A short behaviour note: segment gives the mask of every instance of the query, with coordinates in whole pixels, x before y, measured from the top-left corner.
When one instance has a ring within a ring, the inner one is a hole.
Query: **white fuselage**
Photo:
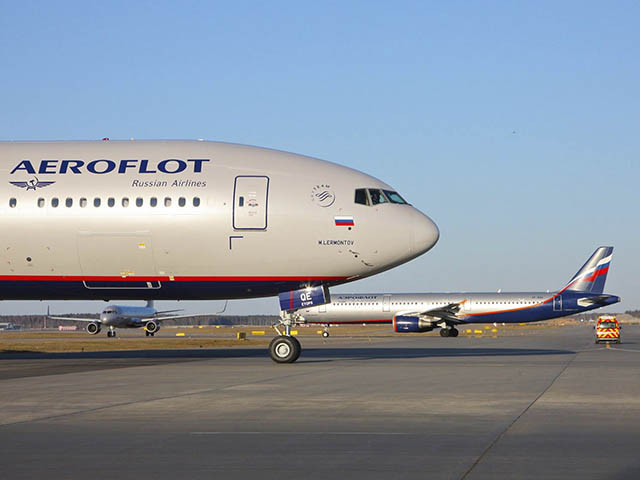
[[[109,141],[101,142],[0,142],[0,245],[0,299],[202,299],[262,297],[312,285],[334,285],[372,275],[410,260],[430,249],[438,239],[438,229],[429,218],[408,204],[365,205],[354,202],[354,193],[357,188],[392,189],[386,184],[361,172],[320,160],[274,150],[212,142],[190,141]]]

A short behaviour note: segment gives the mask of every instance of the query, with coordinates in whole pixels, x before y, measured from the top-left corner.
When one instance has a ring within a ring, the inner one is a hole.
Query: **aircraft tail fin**
[[[596,294],[603,293],[606,279],[613,253],[613,247],[609,246],[602,246],[597,249],[577,273],[576,273],[563,290],[593,293]]]

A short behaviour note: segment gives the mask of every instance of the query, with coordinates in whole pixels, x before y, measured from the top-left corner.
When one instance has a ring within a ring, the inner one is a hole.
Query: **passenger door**
[[[390,295],[384,295],[383,298],[383,312],[389,312],[390,310]]]
[[[268,204],[269,178],[265,176],[236,176],[234,186],[233,223],[234,230],[266,230],[268,223]]]
[[[563,296],[559,295],[553,298],[553,311],[562,311],[562,297]]]

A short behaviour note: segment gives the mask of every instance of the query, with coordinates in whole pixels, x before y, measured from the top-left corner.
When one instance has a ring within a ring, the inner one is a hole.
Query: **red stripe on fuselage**
[[[345,321],[341,320],[334,321],[306,320],[306,324],[346,324],[379,323],[392,323],[392,319],[379,319],[377,320],[349,320]]]
[[[88,281],[139,282],[156,281],[171,282],[169,281],[186,282],[247,282],[251,281],[260,282],[299,281],[338,281],[345,280],[349,277],[329,276],[235,276],[176,276],[172,277],[166,276],[103,276],[45,275],[1,275],[0,281],[69,281],[67,282]]]

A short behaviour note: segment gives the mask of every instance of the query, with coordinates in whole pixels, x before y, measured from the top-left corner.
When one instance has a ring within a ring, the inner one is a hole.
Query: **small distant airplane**
[[[222,313],[226,310],[227,301],[221,311],[214,313],[179,315],[174,315],[160,316],[182,310],[175,310],[157,311],[153,306],[153,301],[151,300],[143,307],[119,305],[108,305],[101,313],[99,319],[91,318],[65,317],[53,316],[49,315],[49,308],[47,312],[47,318],[55,320],[88,322],[86,330],[89,334],[94,335],[99,334],[103,326],[108,328],[107,337],[116,337],[116,328],[144,328],[146,336],[153,336],[160,328],[160,322],[167,320],[172,320],[191,317],[215,315]]]
[[[613,253],[613,247],[599,247],[563,289],[556,292],[490,293],[425,293],[403,294],[338,294],[333,296],[331,303],[298,310],[298,323],[323,324],[327,326],[331,324],[392,324],[396,333],[420,333],[440,328],[440,335],[444,337],[458,337],[457,326],[463,324],[486,323],[515,323],[540,321],[575,314],[618,303],[621,297],[603,293],[606,279]],[[327,327],[322,336],[329,336]]]

